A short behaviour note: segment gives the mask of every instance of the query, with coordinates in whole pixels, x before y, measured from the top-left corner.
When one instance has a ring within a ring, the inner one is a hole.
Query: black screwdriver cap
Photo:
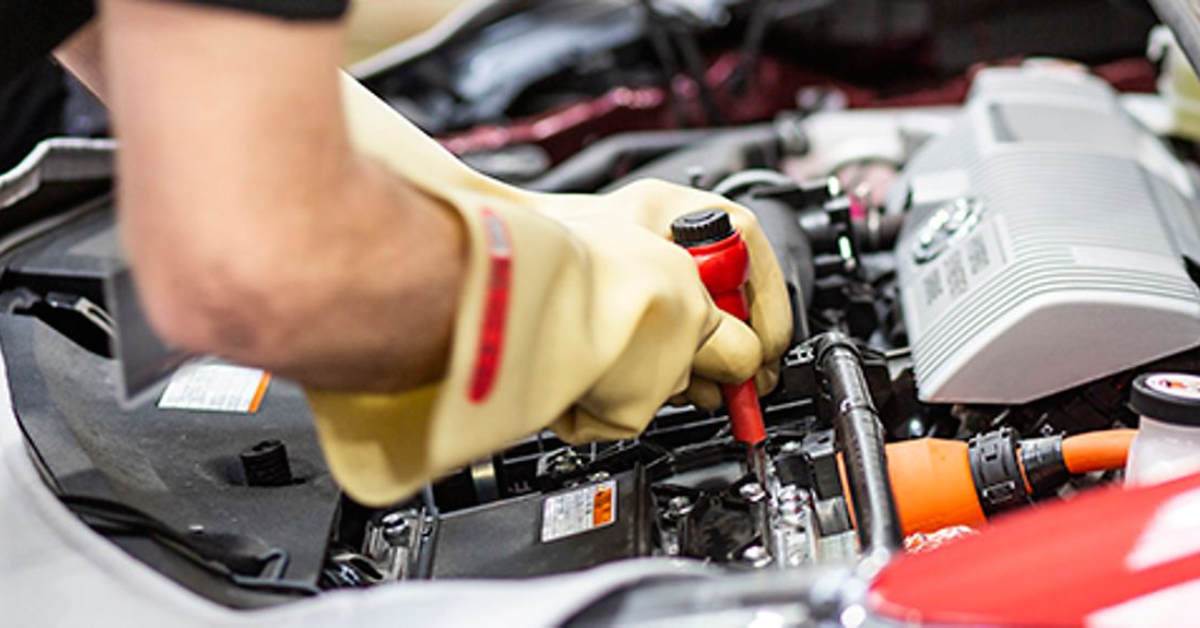
[[[719,242],[735,234],[729,215],[722,209],[705,209],[683,215],[673,221],[671,227],[673,239],[678,244],[686,248],[702,246]]]

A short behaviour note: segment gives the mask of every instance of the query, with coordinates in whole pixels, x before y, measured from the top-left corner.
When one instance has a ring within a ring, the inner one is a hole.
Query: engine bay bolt
[[[780,446],[780,452],[786,454],[792,454],[799,453],[802,449],[802,444],[798,441],[787,441]]]
[[[383,529],[383,539],[390,545],[394,547],[401,546],[405,546],[409,543],[411,536],[411,527],[406,520],[397,525]]]
[[[677,496],[672,498],[668,501],[666,514],[668,518],[675,519],[682,518],[692,511],[693,506],[689,498],[685,496]]]
[[[747,548],[743,551],[742,558],[750,563],[756,568],[764,567],[771,563],[772,558],[764,547],[758,545],[754,545]]]
[[[744,485],[739,489],[739,493],[743,498],[752,503],[756,503],[761,501],[766,498],[766,492],[760,484],[752,482]]]
[[[381,537],[388,545],[395,547],[408,545],[414,533],[421,531],[421,517],[419,513],[413,510],[401,510],[385,514],[380,520],[379,527]]]
[[[584,462],[580,456],[574,451],[569,449],[553,455],[546,466],[552,474],[561,475],[568,475],[579,472],[584,467]]]

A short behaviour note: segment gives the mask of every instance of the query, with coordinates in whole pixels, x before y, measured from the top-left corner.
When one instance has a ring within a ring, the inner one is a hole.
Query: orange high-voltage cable
[[[1070,475],[1124,468],[1135,429],[1099,431],[1067,437],[1053,437],[1020,441],[1012,440],[1010,464],[995,466],[986,473],[978,467],[986,464],[981,457],[972,455],[973,444],[962,441],[926,438],[889,444],[886,448],[889,478],[903,532],[906,536],[917,532],[930,533],[951,526],[985,526],[988,515],[1018,503],[1027,503],[1032,495],[1053,490],[1067,480]],[[979,484],[996,480],[996,469],[1009,469],[1006,485],[1014,492],[1004,504],[986,499],[994,492]]]

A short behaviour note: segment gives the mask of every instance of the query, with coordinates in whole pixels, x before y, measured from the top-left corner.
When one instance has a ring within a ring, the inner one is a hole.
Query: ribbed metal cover
[[[1160,142],[1131,121],[1106,83],[1084,75],[1032,69],[997,69],[980,72],[956,129],[921,148],[901,177],[906,194],[893,194],[891,210],[911,213],[897,246],[902,299],[921,399],[936,402],[1020,403],[1030,401],[1200,344],[1200,292],[1185,271],[1184,255],[1200,259],[1195,194],[1189,175]]]

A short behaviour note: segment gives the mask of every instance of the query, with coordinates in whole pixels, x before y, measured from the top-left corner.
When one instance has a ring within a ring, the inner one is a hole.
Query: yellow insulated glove
[[[690,392],[698,403],[711,407],[719,397],[712,382],[739,383],[778,361],[791,336],[791,315],[781,272],[765,238],[750,212],[708,193],[657,182],[638,183],[604,196],[536,194],[520,190],[475,173],[350,78],[345,79],[343,92],[350,133],[356,149],[378,160],[428,194],[458,211],[468,233],[469,257],[447,374],[437,385],[390,395],[307,391],[330,468],[348,494],[364,504],[383,505],[407,497],[426,482],[549,426],[568,443],[633,437],[642,431],[664,400]],[[730,211],[751,252],[752,277],[747,287],[753,329],[717,309],[705,291],[691,256],[666,238],[672,218],[712,206]]]

